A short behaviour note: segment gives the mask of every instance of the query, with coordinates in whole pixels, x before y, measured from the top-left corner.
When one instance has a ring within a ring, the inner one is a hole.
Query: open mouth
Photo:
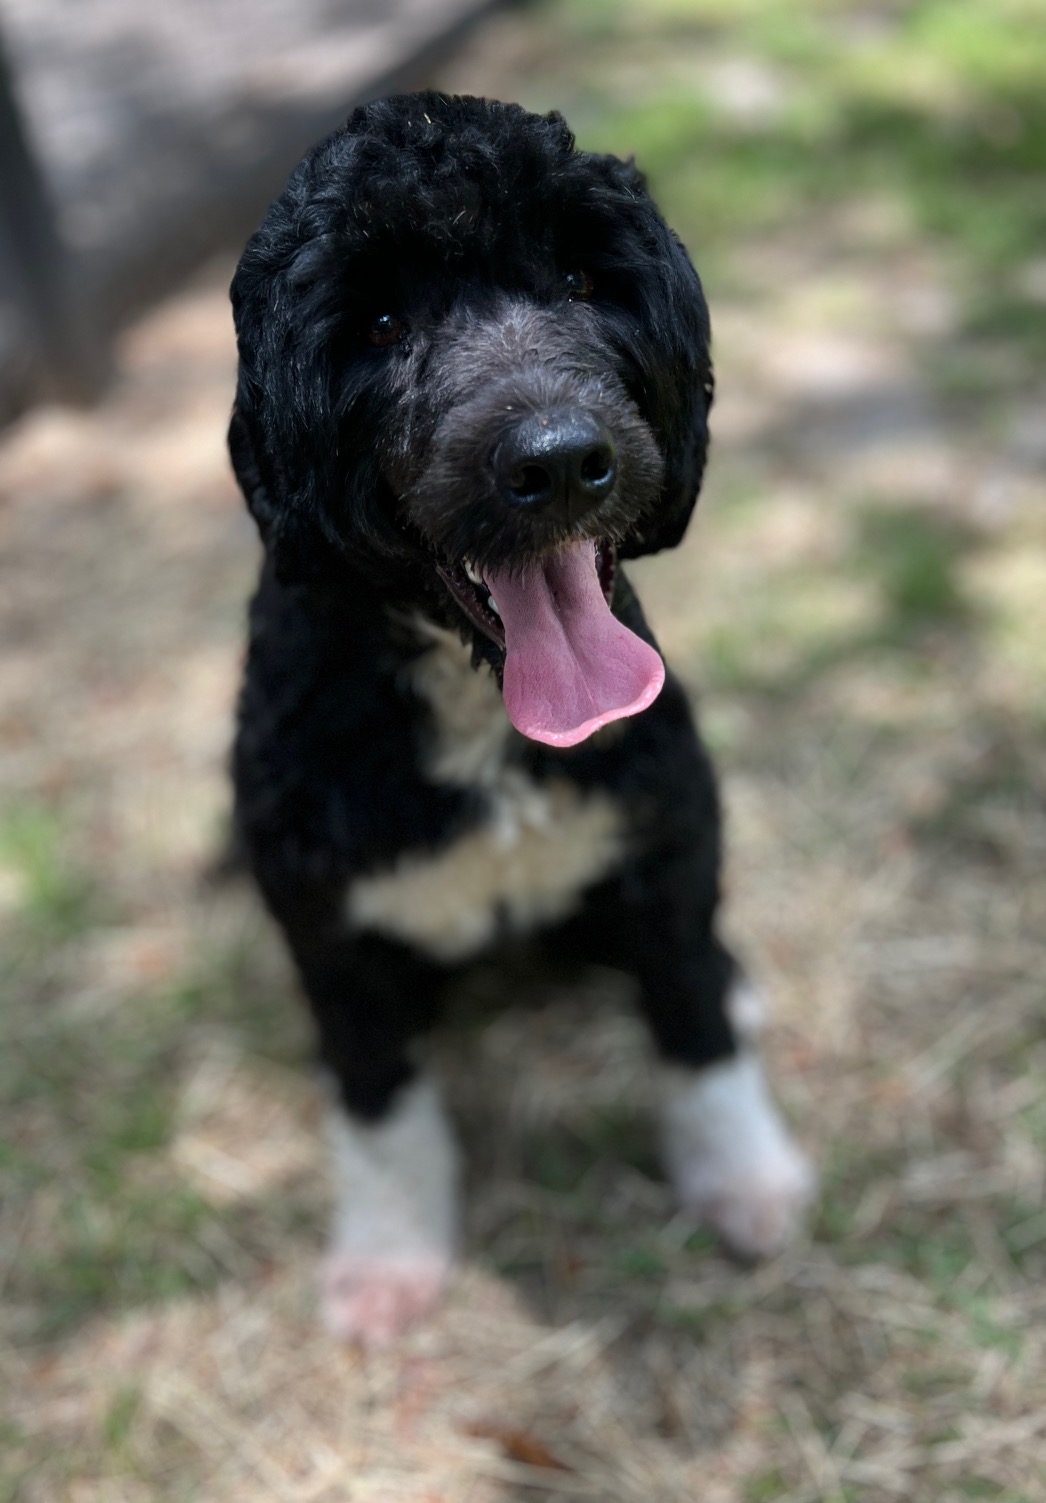
[[[455,565],[436,564],[439,574],[465,615],[505,652],[503,694],[510,721],[527,738],[558,747],[574,746],[611,721],[640,713],[652,703],[664,684],[664,665],[657,651],[616,618],[611,611],[617,554],[610,541],[583,540],[563,545],[517,572],[507,568],[481,571],[465,561]]]
[[[506,632],[500,610],[490,588],[479,571],[469,560],[454,564],[436,563],[437,571],[455,600],[471,621],[502,650],[506,650]],[[594,541],[594,561],[596,574],[608,608],[612,607],[616,569],[616,549],[609,539]]]

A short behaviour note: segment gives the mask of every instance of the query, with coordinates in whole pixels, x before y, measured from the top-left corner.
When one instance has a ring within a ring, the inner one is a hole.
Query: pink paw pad
[[[322,1312],[327,1329],[338,1339],[357,1343],[369,1350],[389,1347],[412,1323],[435,1307],[446,1285],[450,1271],[449,1264],[437,1258],[420,1258],[389,1261],[334,1253],[328,1258],[322,1273]]]

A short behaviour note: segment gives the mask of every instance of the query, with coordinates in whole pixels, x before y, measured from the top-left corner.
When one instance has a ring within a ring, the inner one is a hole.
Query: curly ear
[[[337,474],[339,446],[332,388],[331,347],[341,324],[340,281],[330,273],[331,237],[312,233],[307,213],[312,165],[309,158],[298,167],[244,252],[230,289],[240,358],[236,398],[228,435],[229,451],[238,482],[280,579],[290,582],[328,569],[340,543],[331,500],[345,494],[344,476]]]
[[[279,577],[287,582],[329,574],[332,568],[349,566],[361,546],[392,552],[398,538],[379,474],[368,383],[362,370],[355,373],[348,353],[355,341],[346,303],[346,267],[352,263],[352,238],[345,224],[330,229],[330,201],[352,206],[352,142],[337,132],[301,162],[242,255],[230,289],[240,358],[236,400],[229,432],[229,448],[237,478]]]
[[[674,399],[661,403],[661,421],[655,413],[654,420],[665,458],[665,470],[659,505],[639,520],[633,540],[621,550],[624,557],[638,557],[677,546],[684,536],[699,495],[706,463],[708,443],[708,414],[714,397],[714,379],[710,363],[702,367],[678,373],[676,380],[677,392]]]
[[[714,393],[708,311],[700,279],[681,241],[669,228],[648,193],[645,178],[633,162],[604,157],[599,164],[617,191],[615,215],[629,227],[630,312],[633,316],[622,351],[636,371],[638,404],[657,435],[666,468],[659,503],[640,523],[632,542],[621,550],[624,557],[635,557],[675,546],[682,539],[695,505],[704,472],[708,441],[708,415]]]

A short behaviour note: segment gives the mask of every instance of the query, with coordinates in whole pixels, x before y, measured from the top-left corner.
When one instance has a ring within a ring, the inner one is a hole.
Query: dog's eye
[[[379,348],[388,347],[400,341],[406,333],[406,325],[394,315],[387,313],[381,313],[365,328],[364,335],[368,343]]]
[[[565,274],[564,281],[569,301],[586,300],[592,296],[593,290],[593,284],[592,279],[587,272],[581,269],[573,269]]]

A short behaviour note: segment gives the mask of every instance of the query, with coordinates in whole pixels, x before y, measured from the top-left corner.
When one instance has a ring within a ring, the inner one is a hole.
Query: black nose
[[[610,493],[616,477],[616,450],[610,432],[595,416],[582,410],[561,409],[530,415],[518,422],[502,439],[493,456],[496,483],[504,500],[513,506],[572,522],[586,514]]]

